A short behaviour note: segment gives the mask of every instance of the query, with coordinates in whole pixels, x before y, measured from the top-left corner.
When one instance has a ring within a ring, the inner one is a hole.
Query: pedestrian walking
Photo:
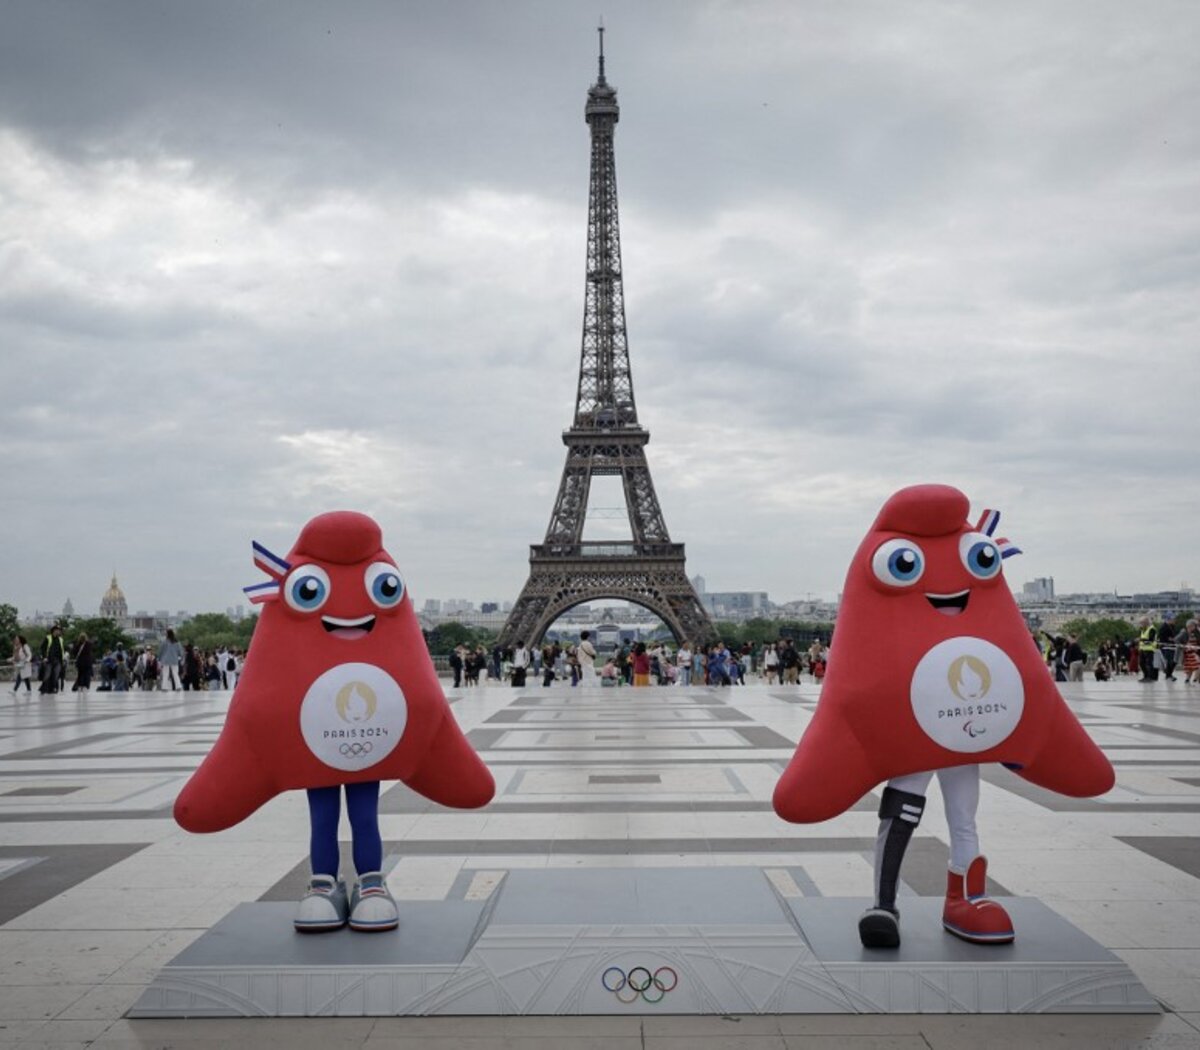
[[[177,639],[173,629],[168,628],[165,639],[159,647],[157,658],[161,677],[160,688],[165,690],[168,680],[172,691],[177,691],[180,687],[180,665],[183,659],[183,648]]]
[[[13,695],[17,696],[22,680],[25,684],[27,695],[31,695],[32,661],[34,656],[26,638],[18,633],[14,642],[12,660],[14,668],[14,678]]]

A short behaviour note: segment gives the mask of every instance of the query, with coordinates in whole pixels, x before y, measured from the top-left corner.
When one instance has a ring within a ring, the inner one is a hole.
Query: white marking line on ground
[[[504,877],[505,871],[479,871],[474,876],[466,891],[464,899],[470,901],[488,900]]]
[[[800,898],[804,895],[790,873],[782,869],[764,869],[764,874],[785,899]]]

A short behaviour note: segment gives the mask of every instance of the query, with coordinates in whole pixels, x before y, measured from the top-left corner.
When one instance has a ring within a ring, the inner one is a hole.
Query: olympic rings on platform
[[[611,966],[602,973],[601,984],[606,990],[614,994],[621,1003],[630,1004],[640,999],[651,1004],[659,1002],[678,985],[678,973],[671,966],[661,966],[652,973],[646,966],[635,966],[627,972],[620,967]]]
[[[339,753],[344,756],[350,756],[357,757],[361,755],[368,754],[373,750],[373,745],[369,742],[362,743],[357,742],[353,743],[342,743],[339,748]]]

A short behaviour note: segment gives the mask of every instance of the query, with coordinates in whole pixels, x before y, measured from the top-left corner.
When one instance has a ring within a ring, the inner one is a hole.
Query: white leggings
[[[980,773],[978,765],[965,765],[936,770],[943,796],[945,813],[950,837],[950,869],[964,875],[969,864],[980,853],[976,822],[976,817],[980,796]],[[924,797],[933,776],[933,770],[894,778],[887,783],[892,788]]]

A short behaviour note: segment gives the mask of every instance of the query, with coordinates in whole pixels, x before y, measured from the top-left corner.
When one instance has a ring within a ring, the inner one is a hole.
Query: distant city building
[[[100,603],[99,617],[106,618],[122,624],[128,618],[128,608],[125,596],[118,584],[117,578],[114,571],[111,582]]]
[[[478,627],[498,632],[503,627],[508,614],[499,610],[486,613],[476,611],[472,606],[471,610],[451,612],[444,607],[439,613],[433,613],[423,610],[418,614],[418,619],[423,629],[429,630],[445,623],[454,622],[470,627]]]
[[[1051,599],[1044,601],[1032,601],[1023,591],[1019,598],[1026,620],[1048,630],[1055,630],[1069,621],[1080,619],[1091,621],[1106,619],[1117,619],[1133,623],[1143,613],[1158,621],[1173,620],[1179,613],[1197,611],[1200,607],[1196,593],[1188,587],[1178,590],[1151,592],[1140,592],[1128,595],[1112,593],[1084,593],[1056,595]]]
[[[69,597],[63,607],[62,613],[64,617],[72,617],[76,614],[71,600]]]
[[[706,608],[715,616],[727,616],[732,615],[752,617],[764,614],[770,606],[767,592],[709,592],[697,590],[697,592]]]
[[[777,619],[821,623],[828,623],[836,620],[840,599],[840,594],[837,600],[829,601],[809,596],[804,599],[799,599],[781,604],[772,604],[769,615]]]
[[[1044,602],[1051,601],[1055,598],[1054,577],[1042,577],[1026,583],[1023,585],[1021,597],[1023,601]]]
[[[1058,595],[1053,576],[1026,582],[1016,596],[1029,625],[1053,629],[1071,619],[1119,618],[1132,622],[1143,612],[1158,620],[1173,619],[1179,612],[1200,611],[1200,595],[1183,585],[1179,590],[1123,595],[1112,593]],[[820,624],[836,622],[841,595],[832,600],[811,595],[781,603],[771,601],[766,591],[709,592],[701,575],[690,581],[707,612],[718,619],[739,624],[757,618]],[[660,621],[652,611],[637,605],[594,600],[569,609],[559,617],[546,640],[577,641],[580,629],[597,630],[603,625],[617,625],[622,641],[643,640],[654,636]],[[488,600],[477,605],[464,599],[425,599],[419,620],[426,630],[447,622],[499,631],[512,607],[513,602]]]

